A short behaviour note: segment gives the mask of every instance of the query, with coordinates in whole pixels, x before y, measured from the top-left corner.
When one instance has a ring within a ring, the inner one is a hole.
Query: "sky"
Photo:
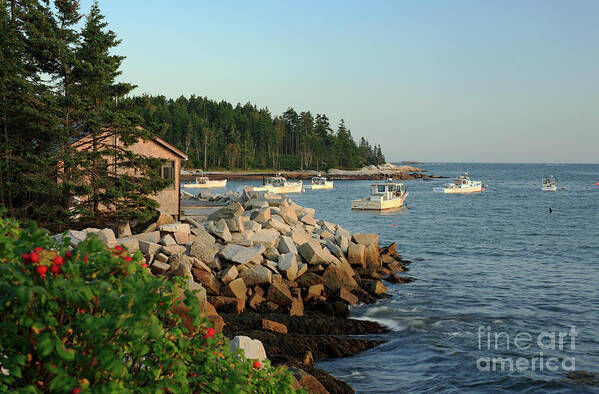
[[[327,114],[335,127],[342,117],[357,141],[363,135],[373,144],[380,144],[388,161],[403,160],[477,162],[599,162],[599,0],[538,0],[336,1],[196,1],[100,0],[100,7],[110,27],[122,41],[116,52],[127,57],[123,64],[122,80],[138,84],[134,94],[164,95],[172,98],[194,95],[243,104],[248,101],[277,115],[292,107],[296,110]],[[82,1],[82,12],[88,12],[91,0]]]

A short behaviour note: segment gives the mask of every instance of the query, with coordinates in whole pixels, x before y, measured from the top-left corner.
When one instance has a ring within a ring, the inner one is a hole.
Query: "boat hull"
[[[329,189],[333,189],[333,182],[325,182],[325,184],[312,185],[311,188],[314,190],[320,190]]]
[[[271,185],[251,187],[245,189],[250,192],[255,191],[253,192],[262,191],[268,191],[272,193],[282,194],[285,193],[298,193],[302,191],[302,183],[301,181],[298,183],[289,183],[284,186],[275,187]]]
[[[454,188],[449,188],[445,187],[442,191],[446,194],[461,194],[478,193],[482,192],[482,184],[477,184],[475,185],[466,187]]]
[[[368,197],[360,200],[352,200],[351,205],[352,209],[359,210],[371,210],[382,211],[402,207],[404,202],[407,197],[409,193],[407,192],[400,197],[388,200],[372,200]]]
[[[551,192],[557,191],[557,186],[544,186],[540,189],[543,191],[553,191]]]
[[[222,188],[226,187],[227,180],[216,180],[214,181],[209,181],[206,183],[192,183],[183,185],[184,188]]]

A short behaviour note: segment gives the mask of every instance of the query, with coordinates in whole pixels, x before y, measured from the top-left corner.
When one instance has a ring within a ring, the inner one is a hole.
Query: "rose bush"
[[[33,226],[23,230],[15,220],[0,218],[0,391],[85,393],[90,392],[171,392],[176,393],[199,392],[292,392],[290,373],[282,368],[274,369],[266,359],[259,367],[241,354],[231,354],[226,340],[210,326],[210,322],[202,316],[197,298],[181,279],[170,280],[152,275],[139,252],[131,256],[122,246],[110,250],[96,238],[88,239],[71,250],[66,239],[59,245],[44,231]],[[181,309],[193,323],[193,328],[188,331],[181,323]]]

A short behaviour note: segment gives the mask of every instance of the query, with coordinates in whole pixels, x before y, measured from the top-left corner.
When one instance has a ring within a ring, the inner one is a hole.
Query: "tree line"
[[[145,95],[127,99],[129,104],[143,119],[145,127],[159,133],[170,143],[184,151],[189,157],[188,167],[208,169],[213,168],[244,169],[261,168],[288,170],[346,168],[351,169],[373,164],[381,164],[385,162],[380,146],[372,146],[362,137],[358,146],[342,119],[334,132],[326,113],[314,115],[309,111],[298,112],[291,107],[281,115],[274,117],[267,108],[260,109],[251,103],[234,105],[225,101],[217,101],[193,95],[188,98],[182,96],[176,99],[168,99],[163,96],[151,96]]]

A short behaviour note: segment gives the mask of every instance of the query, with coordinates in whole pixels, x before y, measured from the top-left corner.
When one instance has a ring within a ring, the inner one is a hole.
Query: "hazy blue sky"
[[[162,94],[169,97],[194,94],[235,103],[251,102],[278,115],[288,108],[328,114],[335,125],[343,117],[356,139],[364,135],[374,144],[381,144],[388,160],[524,162],[598,162],[599,153],[599,0],[480,1],[238,1],[165,1],[100,0],[100,6],[111,27],[123,41],[117,52],[127,56],[123,69],[123,79],[140,85],[135,93]],[[83,2],[83,11],[88,12],[90,0]]]

